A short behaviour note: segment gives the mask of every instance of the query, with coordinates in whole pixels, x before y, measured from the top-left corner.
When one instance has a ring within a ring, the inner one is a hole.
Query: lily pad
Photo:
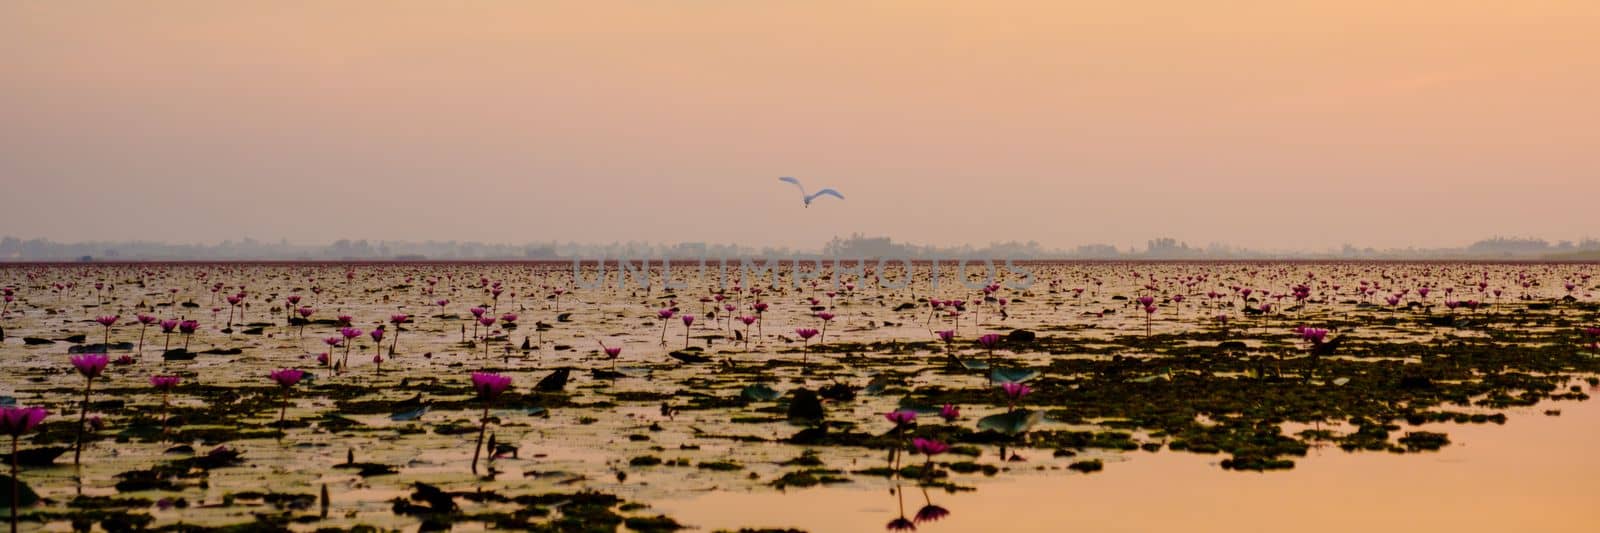
[[[977,428],[981,430],[991,430],[1003,434],[1013,436],[1025,433],[1043,420],[1043,411],[1021,409],[1010,412],[984,417],[978,421]]]
[[[27,507],[35,504],[40,500],[36,492],[25,482],[20,482],[16,484],[17,488],[17,497],[18,505],[22,507]],[[10,507],[13,498],[12,494],[13,480],[9,475],[4,474],[0,474],[0,501],[4,502],[5,507]]]
[[[395,421],[412,421],[420,418],[430,410],[430,406],[425,405],[415,409],[390,415],[390,420]]]
[[[741,390],[741,397],[751,401],[772,401],[779,398],[783,395],[774,389],[764,384],[756,384],[745,387]]]
[[[1036,370],[1023,368],[994,368],[991,373],[991,379],[997,383],[1019,383],[1024,382],[1039,376],[1040,372]]]

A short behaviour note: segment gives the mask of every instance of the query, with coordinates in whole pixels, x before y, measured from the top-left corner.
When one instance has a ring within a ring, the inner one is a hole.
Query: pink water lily
[[[19,477],[19,449],[18,442],[21,436],[35,430],[48,415],[48,411],[40,407],[0,407],[0,432],[11,436],[11,454],[12,458],[10,474],[11,480],[10,492],[12,497],[9,503],[11,529],[13,533],[18,530],[18,518],[21,514],[20,497],[21,492]]]
[[[952,422],[960,417],[960,411],[959,407],[949,404],[945,404],[940,408],[939,416],[947,422]]]
[[[284,369],[279,369],[269,373],[269,378],[279,386],[282,392],[280,406],[280,415],[279,426],[283,425],[286,419],[286,412],[289,395],[292,388],[305,377],[305,372],[297,369],[289,368]]]
[[[74,465],[80,464],[83,440],[84,426],[89,408],[92,386],[95,378],[101,375],[109,362],[107,356],[103,354],[85,354],[71,357],[70,361],[80,374],[86,378],[83,401],[80,410],[80,419],[77,429],[74,450]]]
[[[472,473],[477,474],[477,465],[484,438],[489,420],[489,410],[493,401],[512,386],[512,377],[486,372],[472,372],[470,380],[479,400],[484,402],[479,435],[475,447],[471,467]]]

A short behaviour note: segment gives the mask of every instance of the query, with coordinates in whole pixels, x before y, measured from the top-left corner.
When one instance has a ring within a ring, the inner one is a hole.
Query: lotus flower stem
[[[18,518],[21,513],[20,508],[20,492],[19,471],[18,436],[12,435],[11,451],[11,471],[10,469],[11,483],[10,521],[11,533],[17,533],[18,529]]]
[[[484,440],[489,419],[489,410],[490,404],[486,400],[483,410],[483,414],[480,423],[480,431],[475,445],[471,468],[472,474],[477,474],[477,465]]]
[[[84,397],[80,411],[80,418],[77,427],[74,449],[74,466],[80,465],[84,428],[86,422],[86,417],[89,407],[93,378],[89,378],[86,382]]]

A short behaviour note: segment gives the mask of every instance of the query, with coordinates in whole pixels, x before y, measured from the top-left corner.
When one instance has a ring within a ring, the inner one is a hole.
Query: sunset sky
[[[341,238],[494,241],[698,241],[811,247],[852,231],[938,245],[1032,239],[1054,248],[1102,241],[1126,247],[1159,236],[1271,249],[1321,249],[1345,243],[1377,247],[1458,246],[1486,236],[1600,237],[1600,1],[1369,0],[1311,1],[807,1],[743,0],[364,2],[334,0],[108,2],[11,0],[0,9],[0,235],[61,240],[129,239],[203,243],[242,237],[318,244]],[[803,206],[783,175],[838,189],[849,199]]]

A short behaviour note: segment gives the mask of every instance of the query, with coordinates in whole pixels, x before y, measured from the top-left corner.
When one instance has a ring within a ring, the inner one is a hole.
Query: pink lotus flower
[[[907,409],[900,409],[883,414],[886,419],[892,422],[898,427],[903,426],[915,420],[917,416],[917,412]]]
[[[489,408],[494,399],[511,387],[512,378],[492,373],[482,372],[473,372],[471,376],[472,385],[478,396],[484,403],[479,435],[475,447],[471,467],[475,475],[477,471],[477,464],[489,420]]]
[[[40,407],[0,407],[0,432],[11,436],[15,439],[36,429],[48,415],[48,411]]]
[[[814,328],[796,328],[795,333],[803,339],[809,339],[817,335],[819,331]]]
[[[114,325],[120,319],[119,315],[98,316],[95,321],[108,328]]]
[[[282,392],[280,403],[280,417],[279,424],[282,425],[285,420],[288,399],[291,388],[299,382],[306,375],[303,371],[296,369],[279,369],[269,374],[269,378],[278,384]]]
[[[493,373],[483,372],[472,372],[471,377],[472,385],[480,400],[491,401],[510,388],[512,384],[512,378]]]
[[[270,373],[269,378],[281,387],[286,389],[295,386],[306,374],[301,370],[289,368],[291,369],[279,369]]]
[[[924,438],[914,438],[912,444],[917,453],[920,453],[930,457],[947,452],[950,448],[950,446],[937,440]]]
[[[84,354],[70,357],[70,361],[80,374],[91,380],[101,375],[106,367],[110,363],[108,357],[104,354]]]
[[[960,417],[960,411],[958,407],[951,404],[945,404],[940,408],[939,416],[947,422],[952,422]]]
[[[406,314],[395,314],[390,316],[389,322],[397,326],[406,322],[410,317]]]
[[[1002,391],[1009,397],[1010,401],[1014,403],[1032,392],[1032,388],[1024,384],[1012,382],[1001,384]]]
[[[992,352],[993,349],[999,344],[1001,337],[997,334],[990,333],[979,337],[977,340],[978,344],[984,348]]]
[[[1326,337],[1329,333],[1329,330],[1320,328],[1312,328],[1303,327],[1297,328],[1299,334],[1302,338],[1311,342],[1315,345],[1319,345],[1323,343]]]
[[[179,376],[167,375],[152,375],[149,379],[151,386],[156,389],[164,391],[168,391],[174,388],[179,384],[181,380]]]
[[[370,331],[369,334],[370,338],[376,343],[381,341],[384,335],[385,331],[382,327],[380,327]]]
[[[86,379],[83,404],[80,409],[80,416],[74,448],[74,466],[80,464],[83,439],[83,429],[90,403],[90,395],[94,379],[102,374],[108,363],[108,357],[103,354],[86,354],[71,357],[70,361],[80,374],[84,375]]]

